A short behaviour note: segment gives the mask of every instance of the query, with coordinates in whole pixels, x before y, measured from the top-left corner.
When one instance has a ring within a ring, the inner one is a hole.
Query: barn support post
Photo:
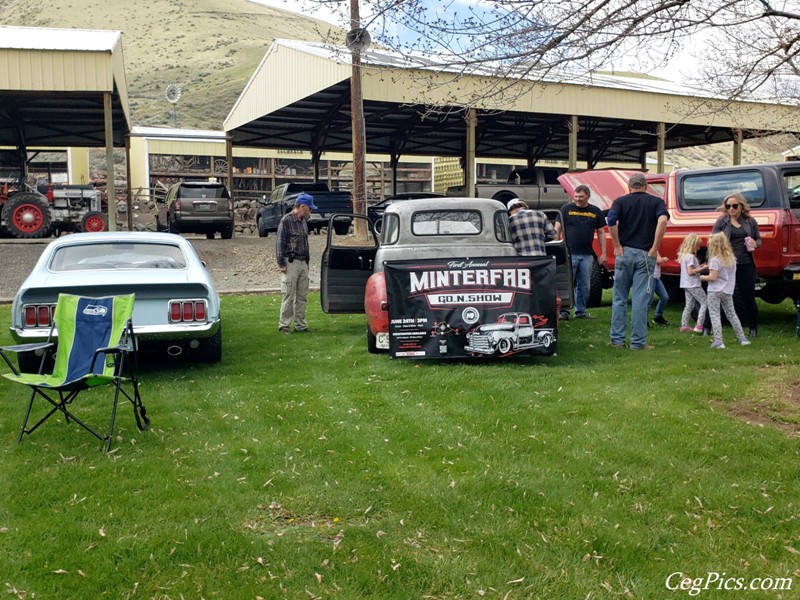
[[[112,97],[111,92],[103,92],[106,155],[107,177],[107,197],[108,225],[109,231],[117,231],[116,214],[116,197],[113,154],[113,132],[112,109]]]
[[[657,173],[664,173],[665,169],[665,156],[666,134],[666,129],[664,121],[657,123]]]
[[[737,128],[733,130],[733,154],[732,158],[733,162],[733,165],[738,165],[742,164],[742,153],[743,133],[741,129]]]
[[[568,166],[569,170],[574,170],[577,168],[578,148],[579,120],[577,115],[571,115],[568,125],[569,129],[568,150]]]
[[[466,150],[464,170],[465,196],[470,197],[475,196],[476,182],[476,175],[475,171],[476,161],[476,139],[477,111],[475,108],[468,108],[465,116],[467,129],[466,134]]]

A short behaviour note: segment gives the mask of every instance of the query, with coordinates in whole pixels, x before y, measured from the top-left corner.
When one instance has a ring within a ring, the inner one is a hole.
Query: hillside
[[[329,39],[343,40],[344,34],[327,23],[313,18],[243,0],[4,0],[0,5],[0,22],[9,25],[119,30],[123,32],[123,43],[132,121],[137,126],[173,126],[173,107],[165,100],[165,87],[172,82],[178,84],[183,92],[177,106],[177,127],[221,130],[223,121],[274,38],[285,38],[318,41]],[[731,164],[732,144],[667,151],[668,166],[687,168]],[[780,152],[799,143],[794,136],[774,136],[744,143],[743,163],[782,160]]]
[[[221,129],[224,119],[275,37],[319,41],[334,33],[329,23],[243,0],[4,0],[0,5],[0,22],[6,25],[120,30],[123,34],[123,47],[133,125],[172,126],[173,111],[164,94],[168,83],[177,83],[183,92],[177,106],[178,126],[186,128]]]

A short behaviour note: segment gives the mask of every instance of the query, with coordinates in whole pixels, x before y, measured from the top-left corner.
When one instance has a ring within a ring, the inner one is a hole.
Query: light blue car
[[[135,293],[133,325],[141,350],[163,352],[173,356],[185,354],[197,362],[215,363],[221,360],[222,346],[219,297],[209,273],[189,241],[176,234],[141,232],[105,232],[72,234],[58,238],[48,244],[35,266],[16,294],[12,306],[11,334],[16,343],[32,343],[46,340],[58,294],[62,292],[92,297]],[[39,357],[20,355],[20,367],[29,371],[38,369]]]

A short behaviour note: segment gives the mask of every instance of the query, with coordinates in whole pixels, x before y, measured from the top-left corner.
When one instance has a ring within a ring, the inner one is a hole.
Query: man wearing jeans
[[[647,324],[648,311],[652,296],[652,279],[657,253],[666,229],[669,214],[662,198],[646,192],[647,182],[643,173],[635,173],[628,180],[629,193],[616,199],[609,212],[607,218],[615,254],[615,268],[609,345],[615,348],[625,348],[628,319],[627,310],[628,294],[632,293],[630,348],[634,350],[653,349],[647,342],[648,329]]]
[[[606,251],[606,240],[604,231],[605,219],[601,211],[598,207],[588,204],[591,193],[590,189],[584,185],[579,185],[574,192],[574,202],[566,205],[561,208],[565,238],[570,251],[575,289],[575,318],[593,318],[586,310],[590,291],[591,275],[594,259],[592,244],[596,232],[600,250],[599,263],[604,266],[607,258]],[[564,319],[569,318],[569,311],[562,311],[560,317]]]

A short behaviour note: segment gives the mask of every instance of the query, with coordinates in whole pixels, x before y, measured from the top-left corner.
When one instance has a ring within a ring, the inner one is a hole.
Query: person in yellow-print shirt
[[[572,203],[564,205],[561,209],[564,226],[564,236],[571,255],[574,286],[575,284],[575,318],[593,318],[587,311],[592,269],[595,256],[592,246],[593,240],[596,233],[601,251],[598,261],[603,266],[607,261],[604,227],[606,223],[602,211],[597,207],[588,203],[592,193],[586,185],[580,185],[575,190]],[[569,318],[569,313],[564,310],[559,316],[563,319]]]

